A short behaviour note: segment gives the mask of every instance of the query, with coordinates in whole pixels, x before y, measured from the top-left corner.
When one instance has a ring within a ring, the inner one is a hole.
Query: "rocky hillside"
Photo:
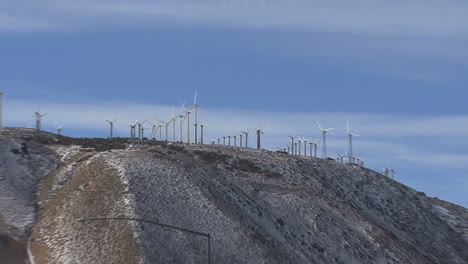
[[[110,142],[102,139],[86,140],[73,139],[22,129],[3,129],[0,140],[0,263],[84,263],[207,263],[209,254],[213,263],[468,263],[468,210],[463,207],[432,198],[368,169],[327,160],[293,156],[282,153],[216,146],[167,145],[162,143],[151,143],[144,147],[126,148],[124,138]],[[83,218],[130,218],[147,220],[152,222],[117,220],[77,221]]]

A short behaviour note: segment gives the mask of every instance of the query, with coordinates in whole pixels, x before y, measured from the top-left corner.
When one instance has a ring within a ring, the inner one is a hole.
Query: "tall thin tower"
[[[35,112],[36,122],[36,129],[37,131],[41,131],[41,121],[42,117],[46,115],[47,114],[40,114],[39,112]]]
[[[2,106],[3,108],[2,101],[2,97],[4,93],[0,91],[0,128],[4,127],[3,126],[3,122],[2,115],[3,117]]]

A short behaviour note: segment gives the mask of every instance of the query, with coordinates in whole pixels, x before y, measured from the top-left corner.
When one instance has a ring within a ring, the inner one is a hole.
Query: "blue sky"
[[[310,138],[319,138],[316,120],[336,129],[329,134],[329,155],[346,152],[346,121],[350,120],[352,129],[363,136],[355,139],[355,150],[371,169],[381,170],[385,166],[395,168],[397,180],[429,195],[468,206],[468,116],[466,104],[468,77],[468,4],[462,1],[356,1],[352,3],[344,1],[216,1],[212,0],[160,1],[65,1],[45,0],[39,4],[34,1],[1,1],[0,7],[0,90],[5,92],[5,122],[7,126],[31,126],[33,122],[32,112],[39,108],[48,114],[44,120],[44,127],[52,131],[56,121],[65,125],[64,134],[74,136],[107,136],[105,119],[119,118],[115,132],[120,135],[128,135],[127,123],[135,119],[168,119],[172,108],[178,110],[181,101],[191,102],[195,90],[199,90],[199,102],[203,109],[200,116],[206,124],[208,138],[214,138],[261,125],[265,130],[264,146],[271,149],[284,145],[287,132]]]

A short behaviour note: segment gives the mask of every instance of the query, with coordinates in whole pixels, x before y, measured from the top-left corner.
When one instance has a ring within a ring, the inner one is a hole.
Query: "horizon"
[[[205,143],[222,136],[261,126],[265,131],[261,146],[271,150],[284,146],[290,133],[310,139],[321,138],[316,120],[323,126],[336,128],[327,135],[328,154],[333,158],[347,151],[346,121],[359,137],[353,138],[353,151],[366,161],[365,166],[377,171],[386,167],[395,169],[395,180],[428,195],[468,207],[468,113],[465,100],[468,96],[468,51],[465,46],[468,42],[468,4],[458,0],[440,1],[360,1],[352,4],[340,1],[323,3],[319,1],[265,2],[252,0],[240,1],[148,1],[144,0],[92,1],[80,2],[47,0],[39,4],[29,0],[26,3],[0,3],[0,89],[3,93],[3,126],[30,127],[34,125],[33,112],[38,110],[49,115],[43,118],[43,129],[54,132],[56,124],[63,125],[62,135],[77,137],[107,137],[109,127],[105,120],[118,118],[114,131],[116,136],[129,135],[128,123],[138,119],[167,120],[173,111],[178,114],[182,101],[191,106],[196,90],[201,110],[199,116],[205,124]]]

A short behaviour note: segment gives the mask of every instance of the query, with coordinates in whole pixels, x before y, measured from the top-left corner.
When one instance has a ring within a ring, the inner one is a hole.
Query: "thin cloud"
[[[342,32],[360,32],[378,34],[422,34],[431,35],[462,34],[468,32],[468,3],[456,0],[442,1],[431,0],[427,1],[416,0],[408,1],[375,1],[365,0],[348,2],[344,1],[308,1],[300,0],[286,1],[278,0],[268,1],[246,0],[240,1],[226,0],[222,1],[208,0],[178,0],[148,1],[142,0],[132,1],[128,0],[108,1],[69,1],[46,0],[39,3],[35,1],[21,1],[21,4],[7,3],[0,4],[0,15],[13,14],[21,21],[38,21],[40,25],[55,25],[66,30],[90,27],[99,27],[103,25],[135,24],[152,25],[160,23],[202,24],[212,26],[226,26],[230,27],[325,31]],[[10,23],[0,20],[0,28],[9,30],[24,29],[27,24]],[[33,31],[47,27],[39,28],[31,23],[28,28]]]

